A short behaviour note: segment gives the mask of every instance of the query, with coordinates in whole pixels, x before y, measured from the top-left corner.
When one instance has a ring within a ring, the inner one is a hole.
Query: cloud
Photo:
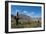
[[[32,16],[36,13],[32,11],[31,12],[27,11],[22,11],[22,15],[23,14],[30,16]]]
[[[31,15],[34,15],[35,13],[36,12],[31,12]]]
[[[16,10],[11,13],[14,15],[16,15],[17,12],[19,12],[19,14],[23,14],[27,15],[31,17],[40,17],[37,13],[36,15],[34,11],[29,12],[29,11],[22,10],[24,11],[18,10]]]
[[[27,15],[30,16],[34,16],[35,14],[35,12],[28,12]]]
[[[35,18],[39,17],[37,18],[42,17],[38,14],[34,14],[36,13],[32,11],[33,12],[28,13],[28,11],[26,15],[27,15],[33,18]]]
[[[27,14],[27,11],[23,11],[23,13]]]

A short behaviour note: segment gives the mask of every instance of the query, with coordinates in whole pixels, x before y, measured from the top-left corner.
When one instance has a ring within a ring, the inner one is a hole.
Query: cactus
[[[18,25],[19,15],[18,16],[19,13],[17,11],[17,16],[15,16],[16,21],[16,25]]]

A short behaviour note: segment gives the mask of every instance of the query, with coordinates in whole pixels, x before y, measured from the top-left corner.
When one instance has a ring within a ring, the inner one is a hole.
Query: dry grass
[[[11,24],[11,28],[32,28],[41,27],[41,22],[39,21],[40,22],[36,21],[26,21],[28,22],[24,21],[24,22],[19,21],[18,25],[16,25],[16,21],[14,20],[12,20]]]

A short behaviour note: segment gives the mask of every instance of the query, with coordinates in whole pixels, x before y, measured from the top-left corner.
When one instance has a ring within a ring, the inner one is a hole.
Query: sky
[[[25,6],[15,5],[11,5],[11,14],[16,15],[17,12],[19,12],[19,14],[23,14],[27,15],[31,17],[41,17],[41,7],[39,6]]]

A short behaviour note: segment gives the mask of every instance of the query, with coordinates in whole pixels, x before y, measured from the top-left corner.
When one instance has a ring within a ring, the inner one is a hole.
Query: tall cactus
[[[16,25],[18,25],[19,15],[18,16],[19,13],[17,11],[17,16],[15,17],[16,21]]]

